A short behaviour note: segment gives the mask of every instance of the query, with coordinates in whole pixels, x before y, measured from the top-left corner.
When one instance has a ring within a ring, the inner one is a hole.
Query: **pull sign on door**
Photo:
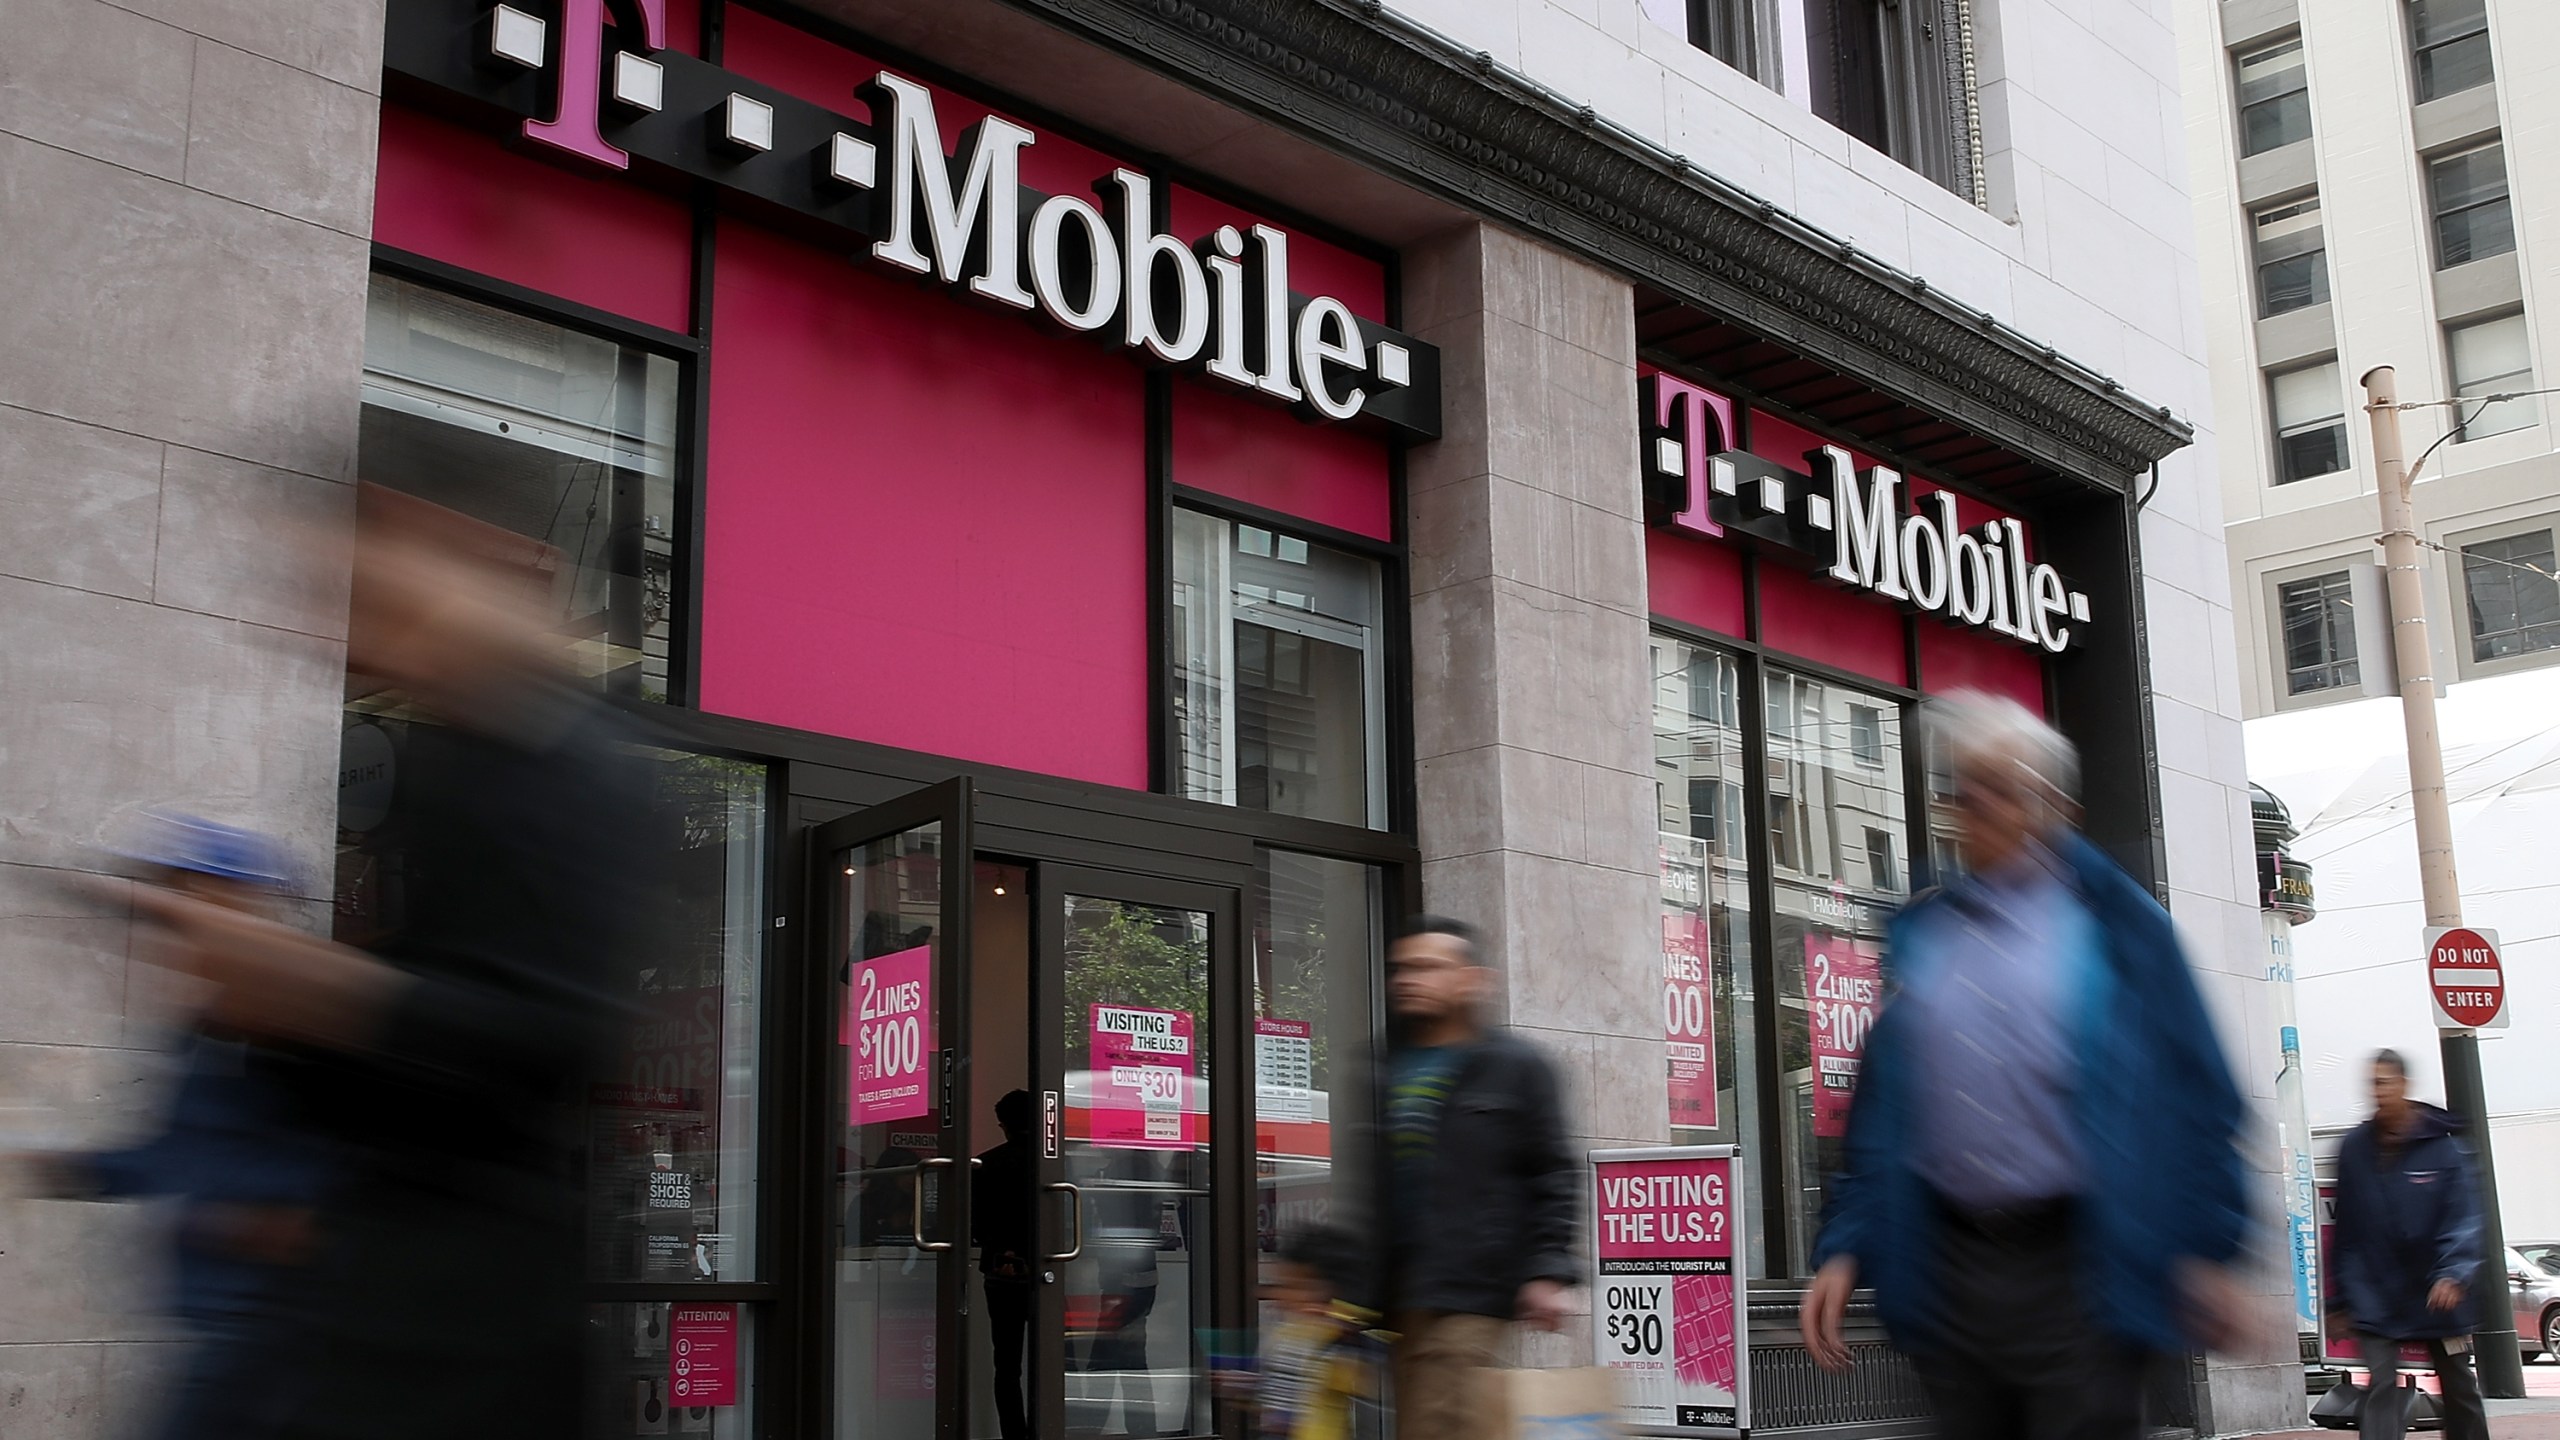
[[[2428,975],[2439,1029],[2505,1028],[2508,1024],[2503,973],[2496,931],[2456,927],[2428,929],[2426,935]]]

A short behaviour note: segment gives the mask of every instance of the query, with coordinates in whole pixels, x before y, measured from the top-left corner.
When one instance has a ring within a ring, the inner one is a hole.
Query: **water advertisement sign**
[[[933,1087],[928,1079],[934,1046],[931,1016],[931,946],[915,947],[858,963],[851,968],[839,1043],[851,1047],[848,1122],[856,1126],[916,1118],[932,1109]]]
[[[1193,1017],[1187,1012],[1094,1003],[1091,1008],[1091,1142],[1099,1146],[1141,1149],[1186,1149],[1200,1142],[1198,1119],[1186,1105],[1196,1057]]]
[[[1813,1066],[1813,1129],[1817,1138],[1843,1138],[1864,1044],[1881,1004],[1880,949],[1871,943],[1814,931],[1806,936],[1806,981]]]
[[[1625,1423],[1638,1434],[1739,1436],[1749,1429],[1746,1311],[1739,1303],[1736,1257],[1746,1253],[1736,1158],[1730,1145],[1592,1151],[1590,1157],[1595,1193],[1595,1339],[1601,1363],[1618,1375]]]
[[[1674,1127],[1715,1128],[1719,1123],[1709,938],[1706,917],[1691,912],[1671,912],[1662,916],[1669,1115]]]
[[[729,1406],[736,1403],[736,1361],[737,1313],[735,1305],[712,1305],[678,1302],[671,1306],[669,1332],[670,1394],[677,1407]]]

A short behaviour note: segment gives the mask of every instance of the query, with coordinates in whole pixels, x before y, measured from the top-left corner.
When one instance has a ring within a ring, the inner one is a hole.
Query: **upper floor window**
[[[2237,63],[2237,84],[2241,121],[2241,153],[2247,157],[2310,138],[2312,127],[2303,44],[2298,36],[2241,56]]]
[[[672,358],[387,275],[374,276],[368,293],[359,457],[361,478],[432,502],[535,542],[551,584],[544,604],[575,669],[611,692],[656,701],[668,699],[675,630],[679,363]]]
[[[2348,445],[2339,369],[2334,360],[2269,376],[2271,413],[2277,437],[2277,485],[2344,470],[2348,464]]]
[[[1876,706],[1852,703],[1848,710],[1851,754],[1861,766],[1880,767],[1884,760],[1885,747],[1882,711]]]
[[[2507,176],[2502,143],[2494,143],[2432,160],[2428,166],[2428,185],[2436,239],[2437,267],[2442,269],[2513,251],[2515,244]]]
[[[2560,581],[2555,581],[2555,558],[2552,531],[2544,529],[2462,546],[2464,588],[2475,661],[2486,661],[2560,648]]]
[[[2277,593],[2279,621],[2282,634],[2288,695],[2298,695],[2360,684],[2352,593],[2348,574],[2342,571],[2281,583]]]
[[[2485,0],[2409,0],[2409,18],[2417,100],[2421,103],[2491,83],[2493,75]]]
[[[2260,318],[2327,303],[2330,297],[2320,199],[2315,196],[2260,210],[2253,215],[2254,253],[2258,282]]]
[[[1178,508],[1175,513],[1172,588],[1177,793],[1215,803],[1355,825],[1385,823],[1382,587],[1376,562],[1272,529]]]
[[[2455,393],[2468,398],[2534,389],[2525,322],[2521,312],[2492,319],[2446,328],[2446,340]],[[2530,426],[2538,417],[2538,399],[2527,394],[2516,398],[2461,407],[2459,441],[2469,441]]]

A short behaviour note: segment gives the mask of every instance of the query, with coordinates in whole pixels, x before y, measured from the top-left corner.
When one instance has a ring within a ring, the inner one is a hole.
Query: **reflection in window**
[[[1371,1084],[1381,1044],[1375,1026],[1375,981],[1383,965],[1382,886],[1374,866],[1268,848],[1259,853],[1262,911],[1254,927],[1255,1132],[1259,1183],[1259,1247],[1265,1266],[1284,1237],[1316,1225],[1331,1223],[1362,1233],[1368,1182],[1365,1164]]]
[[[2251,156],[2311,138],[2312,128],[2303,45],[2297,36],[2239,57],[2236,66],[2243,156]]]
[[[2283,582],[2278,588],[2278,607],[2284,645],[2288,694],[2297,695],[2360,684],[2356,643],[2354,606],[2348,573],[2335,571],[2326,575]]]
[[[2491,83],[2494,77],[2485,0],[2409,0],[2409,15],[2417,100],[2421,103]]]
[[[1375,562],[1283,533],[1187,510],[1175,511],[1172,609],[1176,671],[1172,697],[1179,750],[1178,793],[1217,803],[1357,825],[1384,824],[1385,800],[1381,581]]]
[[[2486,661],[2560,648],[2560,581],[2556,581],[2553,533],[2546,528],[2462,547],[2464,581],[2475,661]]]
[[[1757,1071],[1754,1063],[1749,861],[1741,812],[1744,770],[1739,665],[1726,652],[1657,634],[1651,641],[1661,865],[1665,1030],[1668,1047],[1667,1099],[1674,1139],[1680,1143],[1759,1144]],[[1752,1226],[1750,1274],[1771,1275],[1762,1227]],[[1756,1214],[1759,1166],[1743,1165],[1745,1212]]]
[[[2439,270],[2510,252],[2516,248],[2503,143],[2492,144],[2436,159],[2428,164],[2428,182]]]
[[[1773,716],[1782,707],[1793,723],[1786,733],[1771,728],[1766,755],[1773,810],[1793,817],[1779,828],[1790,848],[1773,859],[1773,962],[1778,984],[1780,1065],[1789,1096],[1779,1159],[1793,1217],[1788,1263],[1804,1274],[1809,1239],[1818,1225],[1825,1181],[1840,1168],[1848,1105],[1868,1030],[1880,1006],[1883,931],[1906,886],[1899,859],[1909,850],[1899,705],[1828,681],[1772,670],[1767,674]],[[1855,710],[1877,714],[1882,765],[1863,765],[1851,740]]]
[[[2327,303],[2330,298],[2320,200],[2316,196],[2257,211],[2252,217],[2261,319]]]
[[[2538,420],[2539,397],[2517,393],[2535,388],[2524,315],[2514,314],[2447,328],[2446,337],[2455,394],[2472,399],[2505,393],[2516,398],[2460,407],[2459,443],[2524,428]]]
[[[2348,464],[2348,444],[2339,368],[2334,360],[2269,376],[2268,382],[2277,449],[2276,484],[2284,484],[2344,470]]]
[[[580,670],[613,692],[657,701],[667,699],[675,590],[675,438],[679,366],[669,358],[379,274],[369,289],[358,470],[363,479],[428,500],[548,546],[552,615]]]

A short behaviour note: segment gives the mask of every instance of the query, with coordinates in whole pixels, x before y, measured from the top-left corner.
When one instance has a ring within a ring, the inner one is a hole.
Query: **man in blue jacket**
[[[2129,1440],[2141,1432],[2141,1375],[2147,1356],[2227,1341],[2239,1305],[2227,1269],[2241,1251],[2247,1222],[2236,1136],[2244,1108],[2168,915],[2147,892],[2071,828],[2078,761],[2069,742],[2016,702],[1963,692],[1932,703],[1932,727],[1951,749],[1966,875],[1914,901],[1889,934],[1890,996],[1870,1040],[1799,1323],[1811,1356],[1831,1370],[1849,1367],[1841,1320],[1853,1288],[1870,1285],[1889,1336],[1913,1360],[1948,1440]]]
[[[2449,1440],[2488,1440],[2482,1397],[2464,1341],[2475,1324],[2469,1295],[2482,1266],[2482,1219],[2468,1154],[2457,1138],[2464,1124],[2446,1111],[2408,1099],[2406,1063],[2397,1051],[2379,1051],[2371,1067],[2375,1114],[2345,1137],[2338,1155],[2335,1224],[2330,1240],[2331,1302],[2357,1336],[2372,1378],[2359,1423],[2364,1440],[2400,1440],[2405,1433],[2405,1400],[2396,1386],[2402,1342],[2423,1342],[2442,1383],[2444,1433]]]

